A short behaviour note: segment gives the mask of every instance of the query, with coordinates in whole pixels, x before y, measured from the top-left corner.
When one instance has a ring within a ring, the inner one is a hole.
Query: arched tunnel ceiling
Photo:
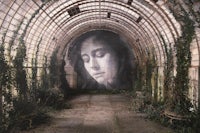
[[[126,38],[134,52],[137,61],[142,62],[148,54],[148,52],[153,50],[157,59],[158,65],[163,65],[165,55],[163,48],[163,43],[160,36],[162,35],[167,44],[174,44],[175,39],[180,35],[180,26],[168,9],[166,4],[166,0],[52,0],[48,2],[44,0],[1,0],[0,11],[0,21],[1,37],[6,33],[5,41],[9,44],[10,41],[14,39],[16,44],[12,46],[11,53],[14,57],[17,46],[17,41],[22,33],[27,29],[25,36],[25,40],[27,49],[27,66],[31,65],[31,61],[35,56],[37,50],[39,54],[38,58],[39,62],[39,66],[43,64],[45,56],[50,57],[55,49],[59,47],[59,52],[61,57],[65,54],[69,46],[68,45],[70,41],[71,41],[81,34],[88,31],[98,29],[103,29],[110,30],[119,34]],[[15,35],[18,28],[20,28],[18,34],[19,35]],[[21,28],[20,26],[21,21],[22,23]]]

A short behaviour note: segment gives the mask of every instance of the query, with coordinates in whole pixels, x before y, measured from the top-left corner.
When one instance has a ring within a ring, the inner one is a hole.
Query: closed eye
[[[82,55],[82,58],[83,62],[88,63],[90,59],[88,55]]]
[[[95,51],[95,55],[96,57],[100,57],[100,58],[105,56],[106,52],[107,53],[105,49],[100,49]]]

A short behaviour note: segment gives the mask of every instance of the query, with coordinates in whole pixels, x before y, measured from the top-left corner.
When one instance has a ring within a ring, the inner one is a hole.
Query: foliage
[[[40,89],[46,90],[49,89],[49,76],[47,72],[47,58],[45,55],[44,59],[45,57],[45,61],[42,68],[41,76],[41,80]]]
[[[64,94],[64,97],[67,98],[68,94],[68,92],[69,88],[70,88],[68,83],[66,79],[65,65],[65,61],[63,60],[62,59],[62,63],[60,71],[61,73],[60,78],[61,82],[61,86],[60,87],[62,90]]]
[[[200,0],[193,0],[193,2],[189,1],[185,1],[185,2],[188,6],[190,10],[190,12],[189,13],[194,16],[192,17],[194,18],[196,22],[195,24],[199,29],[200,27],[200,10],[198,9],[196,10],[193,8],[196,3],[194,2],[200,2]]]
[[[37,64],[38,66],[37,62],[39,49],[40,43],[41,45],[42,37],[39,41],[39,43],[38,43],[35,55],[35,59],[32,59],[32,76],[31,83],[32,81],[31,92],[32,96],[35,101],[36,98],[36,92],[38,88],[37,73]]]
[[[9,40],[8,53],[8,57],[9,59],[8,58],[10,64],[12,59],[11,55],[11,51],[15,41],[17,37],[19,31],[23,23],[24,19],[19,23],[20,24],[16,27],[18,28],[14,31],[13,30],[13,35],[10,41]]]
[[[3,120],[4,122],[3,117],[3,96],[2,92],[4,88],[5,84],[6,86],[6,81],[5,79],[6,75],[5,71],[7,71],[7,65],[4,54],[4,49],[5,51],[4,46],[4,37],[2,37],[2,44],[0,46],[0,65],[1,63],[0,67],[1,71],[0,72],[0,125],[4,125],[3,124]],[[5,128],[2,126],[1,126],[1,128]]]
[[[38,94],[37,99],[39,99],[39,102],[40,106],[47,106],[52,107],[56,109],[68,108],[69,107],[64,100],[64,98],[67,92],[66,91],[68,84],[66,81],[65,76],[64,66],[65,64],[63,62],[62,66],[61,70],[60,70],[62,74],[60,76],[59,73],[57,55],[58,49],[56,49],[53,53],[51,57],[49,68],[49,73],[47,73],[47,59],[45,56],[45,62],[43,65],[42,71],[41,74],[41,82],[40,89],[37,90]],[[58,83],[61,78],[61,86],[58,86]],[[62,87],[63,88],[58,88],[58,87]]]
[[[200,110],[198,107],[197,111],[193,112],[191,116],[190,120],[187,126],[186,127],[187,130],[191,130],[190,133],[196,133],[200,131],[200,120],[199,122],[200,118]]]
[[[69,108],[70,106],[64,101],[63,94],[60,90],[55,87],[59,81],[60,75],[58,75],[59,69],[57,65],[58,64],[57,55],[58,49],[55,50],[51,58],[50,64],[49,68],[50,74],[47,73],[47,59],[45,56],[45,61],[42,72],[41,77],[41,82],[40,86],[37,78],[38,72],[37,66],[39,49],[42,38],[39,41],[35,55],[35,58],[32,59],[32,75],[31,87],[30,91],[27,81],[26,67],[24,66],[26,62],[26,51],[25,36],[30,24],[45,4],[42,4],[32,15],[28,21],[21,35],[19,35],[19,39],[17,40],[17,37],[24,21],[24,19],[22,20],[15,31],[13,31],[13,35],[11,39],[8,44],[8,63],[5,57],[4,50],[5,38],[6,34],[3,35],[2,40],[0,46],[0,87],[0,132],[8,132],[9,128],[11,132],[15,132],[15,129],[19,128],[23,130],[33,128],[38,125],[49,120],[49,117],[44,109],[45,106],[50,106],[56,109]],[[16,41],[18,41],[18,45],[15,57],[12,60],[11,53],[12,47],[14,46]],[[15,98],[13,97],[11,92],[13,84],[18,92],[18,96]],[[64,65],[62,70],[64,72]],[[14,65],[11,67],[12,63]],[[62,75],[63,80],[64,75]],[[49,84],[50,84],[51,82],[51,88]]]
[[[59,0],[40,0],[44,3],[55,2]]]
[[[169,101],[170,100],[171,100],[172,91],[174,87],[174,64],[173,51],[170,43],[169,46],[167,44],[164,39],[162,35],[161,34],[161,38],[162,40],[164,45],[164,49],[166,54],[166,61],[164,67],[164,100],[168,105]]]
[[[4,40],[5,34],[2,38],[2,44],[0,46],[0,65],[1,63],[0,67],[0,71],[1,69],[0,74],[0,87],[7,85],[6,84],[6,76],[7,78],[6,72],[8,69],[7,61],[6,61],[4,53],[5,49],[4,46],[4,42],[5,38]]]
[[[175,42],[176,62],[176,73],[177,71],[175,78],[173,75],[174,64],[173,53],[172,48],[170,43],[168,46],[164,40],[163,36],[161,36],[164,45],[164,49],[166,54],[166,60],[164,70],[164,77],[165,75],[164,83],[165,103],[162,103],[157,106],[153,105],[149,105],[146,109],[149,118],[160,122],[165,125],[170,125],[178,131],[176,132],[187,133],[195,133],[199,131],[199,126],[200,124],[199,119],[200,117],[199,112],[191,112],[189,109],[193,107],[188,97],[189,83],[189,68],[191,64],[191,58],[190,45],[193,39],[195,31],[195,27],[194,22],[191,16],[182,6],[178,1],[170,0],[168,2],[170,10],[173,14],[178,22],[180,23],[182,32],[181,36],[177,38]],[[173,123],[169,123],[169,119],[168,116],[164,115],[163,111],[168,110],[176,113],[180,116],[184,116],[187,120],[176,120],[175,119]]]
[[[12,60],[11,54],[12,46],[16,44],[14,44],[17,37],[19,31],[24,21],[22,20],[15,31],[13,31],[13,35],[11,39],[8,44],[8,59],[9,63],[5,60],[4,53],[4,39],[6,34],[4,34],[2,39],[2,43],[0,46],[0,60],[3,62],[0,62],[1,66],[0,64],[1,72],[2,76],[0,80],[1,84],[0,85],[0,109],[2,114],[0,114],[1,118],[1,131],[6,132],[7,128],[12,126],[13,118],[15,113],[10,113],[13,112],[18,112],[26,107],[22,106],[17,108],[14,104],[13,106],[14,103],[11,91],[13,88],[12,89],[12,84],[14,84],[18,92],[18,97],[16,102],[22,102],[22,100],[27,101],[25,102],[29,101],[29,91],[26,76],[26,70],[24,66],[25,61],[26,57],[26,47],[24,39],[28,28],[31,22],[39,12],[39,10],[45,5],[42,5],[39,9],[35,11],[35,12],[31,17],[25,27],[25,28],[19,38],[19,44],[17,49],[15,58]],[[13,66],[11,69],[11,60],[13,62]],[[14,81],[13,83],[13,79],[14,77]],[[16,104],[17,106],[20,104]],[[10,110],[13,109],[12,111]],[[24,114],[19,114],[22,115]]]
[[[69,108],[69,107],[68,103],[67,105],[64,99],[64,94],[58,89],[60,88],[50,88],[52,89],[44,90],[45,89],[38,90],[39,94],[38,92],[39,96],[38,97],[40,100],[40,106],[47,106],[55,108],[53,109],[58,109]]]
[[[23,31],[22,35],[21,36],[21,40],[23,40],[25,36],[30,24],[32,21],[43,7],[44,7],[45,4],[43,4],[38,8],[40,9],[38,9],[32,14],[30,19],[28,21],[26,25],[24,30]]]
[[[160,122],[165,125],[170,125],[178,131],[176,132],[185,133],[195,133],[199,131],[199,126],[200,124],[199,119],[200,117],[199,112],[191,112],[189,109],[194,106],[190,102],[188,97],[189,83],[189,69],[191,62],[191,58],[190,45],[192,41],[195,31],[194,21],[192,19],[189,13],[183,8],[181,4],[173,0],[169,0],[169,7],[177,20],[181,24],[182,33],[180,37],[178,37],[175,43],[176,61],[176,75],[174,79],[173,73],[174,63],[173,65],[174,58],[173,60],[172,47],[166,43],[161,35],[162,42],[163,40],[166,55],[166,59],[164,71],[165,79],[164,78],[165,99],[165,103],[158,106],[149,106],[146,111],[148,112],[150,118]],[[174,120],[173,123],[169,123],[169,118],[162,112],[166,109],[170,111],[174,112],[180,116],[184,116],[187,120]]]
[[[26,47],[24,39],[28,28],[31,22],[39,12],[39,10],[44,6],[42,5],[39,9],[34,12],[26,25],[24,30],[19,39],[19,46],[18,46],[16,55],[14,61],[13,59],[13,64],[15,71],[15,82],[17,90],[19,93],[19,97],[23,99],[28,99],[29,92],[27,91],[29,91],[27,83],[26,74],[25,67],[24,69],[24,64],[26,56]]]
[[[11,132],[18,129],[19,127],[19,130],[25,130],[33,128],[40,124],[48,122],[50,118],[51,117],[46,114],[46,110],[45,110],[37,105],[37,103],[18,99],[14,99],[13,104],[13,109],[9,112],[10,114],[10,119],[9,130],[11,130]]]
[[[153,50],[152,51],[151,55],[150,53],[148,53],[148,57],[146,63],[146,67],[145,65],[146,69],[145,82],[145,86],[144,90],[145,88],[144,92],[145,90],[146,100],[145,98],[146,102],[147,102],[151,103],[152,101],[152,88],[153,90],[152,84],[152,80],[154,71],[156,64],[155,58]]]
[[[30,90],[31,96],[33,99],[36,99],[36,95],[37,85],[37,63],[36,59],[32,58],[32,63],[31,61],[32,67],[32,73],[31,82],[31,86]]]
[[[26,58],[26,47],[24,39],[29,26],[32,21],[43,7],[45,5],[43,4],[42,4],[39,9],[38,9],[33,13],[31,17],[28,21],[26,25],[24,30],[19,39],[19,46],[18,46],[16,55],[14,61],[13,59],[13,64],[15,71],[15,79],[17,91],[19,92],[19,96],[23,99],[28,99],[29,91],[27,83],[26,75],[26,71],[24,67],[24,63]],[[23,23],[20,23],[20,27],[21,25]],[[16,29],[19,30],[19,29],[20,28]]]
[[[4,49],[5,41],[5,34],[4,32],[2,39],[2,41],[0,45],[0,71],[1,69],[0,74],[0,132],[2,132],[6,130],[8,125],[7,118],[8,120],[8,112],[10,109],[11,104],[12,100],[11,89],[11,84],[10,86],[11,80],[12,80],[10,76],[11,70],[10,65],[9,67],[8,63],[5,58],[4,52],[5,48]]]
[[[142,80],[143,76],[143,71],[142,66],[139,66],[139,64],[136,64],[136,70],[137,70],[136,74],[136,78],[134,84],[134,90],[142,90],[142,86],[144,85],[144,80]]]
[[[43,65],[42,71],[41,74],[41,82],[40,89],[38,89],[38,99],[40,99],[40,100],[39,104],[42,106],[48,106],[52,107],[56,109],[68,108],[69,105],[66,105],[66,102],[64,101],[64,97],[66,97],[67,90],[68,84],[65,78],[64,63],[63,63],[61,67],[62,67],[60,71],[62,72],[61,77],[59,74],[57,55],[58,49],[56,49],[53,53],[51,57],[49,69],[49,73],[47,73],[47,59],[45,56],[45,62]],[[58,86],[58,80],[61,80],[61,86]],[[59,87],[61,88],[58,88]]]
[[[176,8],[170,6],[170,8],[173,12],[176,19],[180,22],[182,31],[182,35],[178,38],[177,39],[175,43],[176,53],[177,60],[176,61],[176,66],[177,64],[176,71],[177,73],[175,78],[174,80],[175,86],[172,93],[173,94],[171,102],[171,110],[172,110],[180,114],[186,114],[190,113],[189,108],[192,106],[189,99],[188,100],[189,81],[189,77],[188,72],[189,74],[189,69],[191,62],[191,58],[190,45],[193,39],[193,38],[195,31],[194,22],[190,17],[190,16],[187,12],[182,6],[181,4],[177,3],[176,4]]]
[[[26,72],[24,67],[24,63],[26,56],[26,47],[23,39],[21,37],[20,39],[20,45],[18,47],[16,55],[14,61],[13,59],[13,64],[15,71],[15,81],[17,90],[19,93],[19,97],[22,99],[27,100],[28,98],[28,88],[26,76]]]
[[[57,85],[59,79],[58,70],[58,61],[57,57],[58,49],[55,49],[55,50],[52,54],[50,62],[49,69],[50,83],[50,87],[53,88]]]

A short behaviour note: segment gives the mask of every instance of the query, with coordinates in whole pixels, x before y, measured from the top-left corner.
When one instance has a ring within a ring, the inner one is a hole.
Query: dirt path
[[[75,98],[71,100],[72,105],[73,105],[72,109],[68,109],[57,112],[52,113],[53,117],[54,117],[51,123],[47,125],[44,125],[35,129],[21,133],[173,133],[173,131],[149,120],[145,119],[143,115],[138,113],[135,113],[129,109],[129,99],[125,96],[117,94],[113,95],[83,95]]]

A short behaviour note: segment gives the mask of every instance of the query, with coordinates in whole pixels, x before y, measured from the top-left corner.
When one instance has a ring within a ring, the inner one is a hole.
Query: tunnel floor
[[[140,113],[135,112],[130,110],[130,101],[128,97],[122,94],[114,94],[106,95],[98,94],[92,95],[82,95],[74,98],[69,102],[72,104],[72,108],[56,112],[52,112],[51,114],[53,118],[50,123],[28,131],[24,131],[21,133],[173,133],[174,131],[168,128],[162,126],[152,121],[145,119],[145,115]]]

